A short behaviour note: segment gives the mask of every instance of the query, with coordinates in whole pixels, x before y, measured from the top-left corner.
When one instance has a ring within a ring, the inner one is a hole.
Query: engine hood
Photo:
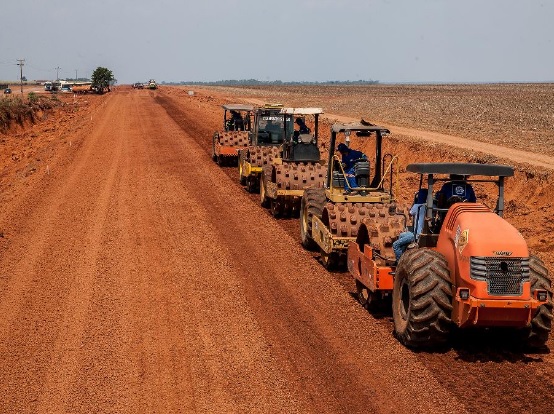
[[[467,257],[475,256],[494,257],[528,257],[528,250],[526,242],[520,232],[506,220],[482,206],[474,205],[468,208],[466,202],[458,206],[453,207],[449,212],[445,220],[446,228],[446,235],[454,245],[459,255]]]

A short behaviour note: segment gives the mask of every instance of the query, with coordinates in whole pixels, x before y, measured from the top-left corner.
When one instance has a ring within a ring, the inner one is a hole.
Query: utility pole
[[[57,76],[56,80],[59,80],[59,70],[61,69],[59,66],[55,68],[57,71]]]
[[[76,82],[78,78],[77,73],[78,75],[78,71],[76,68],[75,73],[75,80]]]
[[[17,59],[18,62],[20,62],[16,64],[19,66],[20,66],[20,79],[21,93],[23,96],[23,80],[22,69],[24,65],[25,59]]]

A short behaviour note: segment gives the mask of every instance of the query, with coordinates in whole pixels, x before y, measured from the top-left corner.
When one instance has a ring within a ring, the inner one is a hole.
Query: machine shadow
[[[513,330],[498,328],[477,328],[475,329],[454,329],[451,334],[449,340],[446,344],[429,348],[411,349],[412,352],[419,354],[445,354],[454,351],[456,360],[471,363],[483,363],[492,362],[501,363],[505,362],[516,363],[540,363],[545,361],[542,355],[548,355],[551,351],[549,347],[535,348],[530,347],[515,338]],[[366,310],[370,316],[377,320],[391,322],[391,340],[397,340],[392,326],[393,322],[390,301],[374,308]],[[353,300],[358,302],[357,293],[351,289],[348,293]]]
[[[457,330],[452,333],[451,340],[451,344],[453,351],[457,353],[456,359],[472,363],[496,362],[500,363],[505,362],[512,362],[535,363],[544,361],[541,355],[546,355],[550,353],[550,349],[546,346],[539,348],[533,348],[518,340],[514,336],[514,331],[509,329],[472,329],[468,330]]]

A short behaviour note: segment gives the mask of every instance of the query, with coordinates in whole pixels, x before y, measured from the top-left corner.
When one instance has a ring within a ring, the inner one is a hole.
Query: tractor
[[[397,172],[395,168],[397,157],[390,154],[382,155],[382,141],[384,136],[389,134],[388,129],[363,121],[359,123],[346,124],[336,123],[331,128],[331,137],[328,146],[328,155],[327,170],[323,187],[309,187],[305,189],[301,200],[300,213],[300,233],[302,245],[309,250],[320,250],[322,265],[328,269],[344,266],[349,242],[356,240],[359,226],[365,217],[376,217],[384,224],[393,219],[397,220],[403,217],[402,209],[398,209],[393,192],[393,179]],[[340,156],[334,153],[337,147],[350,147],[351,136],[354,132],[357,141],[362,142],[374,137],[375,151],[372,159],[362,158],[355,160],[352,175],[345,169]],[[373,162],[373,176],[371,176],[370,162]],[[382,231],[382,237],[387,238],[386,231]]]
[[[298,216],[300,203],[305,188],[309,186],[319,188],[323,186],[325,171],[318,146],[318,126],[319,115],[323,113],[321,108],[284,108],[280,111],[285,115],[283,127],[284,131],[290,131],[291,114],[295,119],[296,123],[304,127],[292,133],[285,133],[280,157],[274,158],[272,163],[263,166],[260,181],[260,198],[262,207],[269,207],[272,214],[276,218],[286,216]],[[307,116],[313,120],[314,130],[313,135],[305,123]]]
[[[249,143],[249,132],[251,128],[251,116],[254,109],[253,105],[235,104],[226,104],[222,106],[223,110],[223,129],[214,133],[212,140],[212,158],[219,166],[236,166],[238,161],[239,149],[247,147]]]
[[[282,113],[283,105],[279,104],[266,104],[254,110],[254,118],[251,130],[249,132],[249,143],[248,147],[239,149],[239,179],[241,184],[246,186],[247,192],[254,193],[260,190],[260,178],[262,174],[263,167],[272,163],[274,158],[280,157],[283,141],[283,137],[294,132],[292,116]],[[285,118],[287,118],[287,130],[285,130]]]
[[[553,308],[551,284],[547,269],[539,258],[530,254],[526,243],[520,232],[503,218],[505,177],[513,176],[513,168],[505,165],[458,163],[421,163],[408,165],[406,170],[420,175],[420,192],[425,186],[424,219],[421,233],[413,235],[414,241],[396,263],[374,237],[375,224],[371,218],[365,219],[360,227],[356,241],[350,242],[348,250],[348,268],[356,280],[358,298],[363,307],[370,308],[392,297],[392,309],[395,336],[406,346],[412,348],[432,348],[446,344],[453,328],[501,327],[514,333],[515,339],[533,347],[543,347],[551,330]],[[461,176],[467,184],[473,183],[494,183],[497,189],[496,206],[492,209],[479,202],[471,202],[463,196],[464,192],[457,184],[448,198],[440,197],[443,189],[433,194],[437,183],[447,183],[446,188],[451,185],[452,174]],[[409,224],[408,231],[414,231]]]

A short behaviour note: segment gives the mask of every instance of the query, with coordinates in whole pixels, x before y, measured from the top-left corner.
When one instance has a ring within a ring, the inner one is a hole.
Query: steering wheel
[[[468,201],[466,199],[462,197],[457,195],[452,195],[454,196],[449,197],[446,202],[448,207],[449,207],[456,203]]]

